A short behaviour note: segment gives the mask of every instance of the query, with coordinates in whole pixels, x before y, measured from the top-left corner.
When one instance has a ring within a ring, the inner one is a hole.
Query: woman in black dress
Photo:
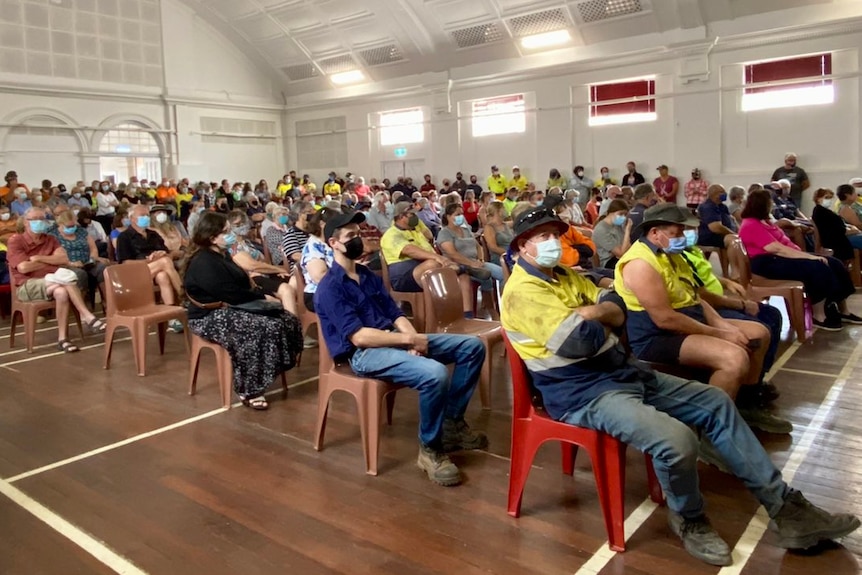
[[[182,270],[185,291],[188,297],[189,328],[193,333],[226,349],[231,357],[234,373],[234,390],[246,406],[259,410],[267,409],[268,405],[264,393],[278,375],[292,368],[303,347],[302,326],[294,314],[282,310],[274,316],[264,315],[230,307],[266,298],[262,291],[252,286],[247,274],[233,262],[226,251],[236,240],[224,215],[216,212],[208,212],[202,215],[196,226],[189,251]]]

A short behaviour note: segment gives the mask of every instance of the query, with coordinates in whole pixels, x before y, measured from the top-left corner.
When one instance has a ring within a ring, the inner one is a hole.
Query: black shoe
[[[813,320],[813,324],[819,329],[827,331],[835,331],[833,332],[841,331],[843,327],[840,317],[830,317],[828,316],[822,321],[815,319]]]
[[[732,558],[730,549],[726,543],[718,534],[703,515],[695,519],[685,519],[676,512],[668,511],[668,523],[671,530],[680,537],[687,552],[693,556],[711,565],[722,566],[732,565]]]
[[[755,386],[765,401],[770,402],[775,401],[779,396],[780,398],[780,393],[775,385],[771,383],[767,382],[762,382]]]
[[[778,546],[790,549],[806,549],[816,546],[819,542],[837,539],[847,535],[857,529],[860,525],[860,519],[850,514],[831,514],[811,504],[799,491],[791,490],[779,512],[769,523],[769,529],[778,535]]]
[[[856,315],[852,313],[845,314],[841,314],[840,319],[843,323],[847,323],[859,325],[862,325],[862,317]]]
[[[447,453],[455,451],[484,449],[488,447],[489,442],[487,437],[484,433],[472,431],[470,427],[464,419],[455,420],[451,419],[444,419],[442,437],[443,451]]]

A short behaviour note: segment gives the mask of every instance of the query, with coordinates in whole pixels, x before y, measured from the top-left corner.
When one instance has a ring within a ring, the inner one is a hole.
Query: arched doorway
[[[140,179],[159,180],[162,172],[161,153],[158,141],[144,126],[136,123],[122,123],[105,132],[99,146],[101,179],[117,182],[128,182],[132,176],[136,176]]]

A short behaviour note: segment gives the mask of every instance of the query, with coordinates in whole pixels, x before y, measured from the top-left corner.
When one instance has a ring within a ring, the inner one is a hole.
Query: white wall
[[[94,65],[104,67],[99,78],[87,77],[93,58],[75,51],[87,50],[87,31],[81,32],[70,53],[37,53],[48,62],[71,62],[71,73],[49,75],[52,68],[0,67],[0,173],[15,169],[24,183],[33,184],[46,178],[67,184],[100,177],[98,148],[103,130],[131,120],[153,131],[161,146],[163,174],[212,179],[275,180],[284,173],[282,128],[283,102],[272,74],[245,56],[236,46],[179,0],[131,0],[132,4],[118,4],[117,25],[124,34],[130,25],[142,26],[150,40],[140,46],[147,61],[143,64],[112,60],[106,51]],[[206,143],[201,133],[200,116],[274,122],[276,137],[259,144],[236,138],[229,143]],[[36,117],[63,127],[45,135],[17,135],[13,128]],[[31,57],[26,44],[21,48],[4,48],[1,55],[7,63],[20,52],[24,62]],[[134,72],[140,65],[146,72],[145,83],[125,78],[126,68]],[[40,22],[22,22],[26,34],[39,31]],[[127,8],[133,4],[142,6],[128,17]],[[45,32],[51,32],[54,20],[44,22]],[[159,52],[155,60],[149,52],[155,48]]]
[[[420,105],[429,111],[425,143],[407,145],[409,158],[421,157],[437,182],[461,169],[465,174],[476,173],[482,181],[494,163],[506,172],[516,162],[527,176],[543,186],[552,167],[568,175],[575,164],[583,164],[592,178],[604,164],[611,167],[612,176],[619,177],[630,159],[649,181],[658,176],[655,167],[665,162],[684,184],[692,168],[698,166],[708,180],[728,185],[766,182],[789,150],[799,154],[799,165],[808,171],[813,187],[834,187],[861,173],[860,150],[859,64],[862,34],[859,30],[752,47],[718,47],[708,55],[709,75],[702,80],[684,84],[678,70],[687,69],[683,56],[617,66],[612,59],[602,69],[575,73],[549,72],[548,77],[527,81],[499,82],[472,88],[461,88],[457,83],[451,95],[453,114],[433,114],[440,101],[429,93],[309,108],[289,109],[287,116],[288,165],[296,166],[295,144],[291,140],[294,122],[312,117],[345,115],[350,132],[349,170],[364,176],[377,176],[380,162],[393,159],[392,150],[376,145],[376,133],[368,128],[378,112]],[[791,109],[741,112],[742,63],[833,50],[836,100],[833,105]],[[645,123],[589,127],[588,84],[637,77],[654,74],[656,80],[658,121]],[[525,134],[473,138],[470,133],[469,102],[474,99],[496,97],[516,93],[525,93],[529,110]]]

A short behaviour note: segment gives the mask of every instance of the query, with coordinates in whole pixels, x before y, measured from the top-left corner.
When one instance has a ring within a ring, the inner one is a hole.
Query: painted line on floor
[[[659,506],[648,498],[626,519],[624,529],[626,541],[641,527]],[[607,539],[603,544],[583,566],[574,575],[594,575],[599,573],[610,561],[616,553],[609,548]],[[776,361],[766,376],[768,378],[775,374],[785,363],[789,361],[802,344],[795,340]]]
[[[41,359],[57,356],[66,355],[66,352],[62,351],[58,351],[40,355],[33,355],[20,360],[16,360],[0,364],[0,367],[5,367],[29,362]],[[95,344],[79,347],[79,351],[83,351],[102,347],[106,344],[103,340],[102,342]],[[114,339],[113,344],[117,343],[131,341],[132,337],[126,337],[124,338]],[[55,347],[57,343],[49,345],[49,347]]]
[[[0,481],[0,492],[4,495],[51,528],[74,543],[97,560],[115,572],[122,575],[147,575],[147,573],[138,567],[129,560],[108,547],[105,543],[97,539],[5,481]]]
[[[624,524],[625,541],[645,522],[659,506],[648,497],[629,515]],[[610,561],[617,553],[609,548],[607,540],[598,551],[585,563],[576,571],[575,575],[597,575]]]
[[[798,374],[825,377],[831,378],[835,378],[840,375],[836,373],[828,373],[806,370],[790,368],[781,368],[781,371]]]
[[[45,327],[40,329],[36,329],[34,333],[41,333],[49,331],[57,330],[59,326],[53,326],[51,327]],[[11,334],[12,333],[8,333],[4,335],[0,335],[0,340],[10,338]],[[25,334],[22,332],[18,334],[16,329],[16,336],[23,340],[25,338]]]
[[[96,449],[43,466],[5,479],[6,482],[13,483],[25,478],[35,475],[115,449],[175,429],[182,427],[227,411],[224,407],[213,410],[148,432],[133,436],[128,438]]]
[[[794,447],[784,466],[781,471],[784,482],[791,484],[798,470],[807,457],[813,445],[814,439],[819,435],[847,382],[847,379],[862,355],[862,341],[859,341],[801,437]],[[769,519],[762,505],[750,522],[733,551],[734,564],[721,569],[718,575],[737,575],[741,573],[766,530]]]
[[[11,371],[15,373],[21,373],[20,371],[11,367],[5,366],[0,366],[1,367],[4,369]]]
[[[11,483],[72,463],[152,437],[228,411],[229,410],[223,407],[147,432],[98,448],[13,476],[5,479],[6,482]],[[288,385],[289,390],[317,380],[318,376],[313,377]],[[280,388],[270,391],[265,395],[270,395],[283,392]],[[242,406],[241,402],[236,402],[232,407]]]

